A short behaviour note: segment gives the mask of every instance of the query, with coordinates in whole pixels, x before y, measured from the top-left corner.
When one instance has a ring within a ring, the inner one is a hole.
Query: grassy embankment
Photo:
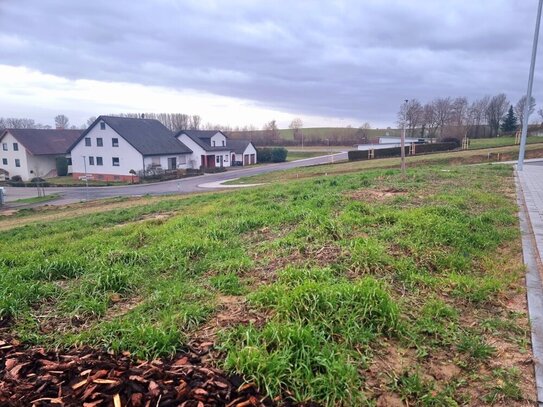
[[[208,194],[183,198],[156,198],[131,207],[104,206],[103,211],[59,220],[44,221],[4,231],[0,247],[0,312],[4,334],[13,334],[25,342],[48,346],[88,345],[132,353],[144,359],[179,352],[191,340],[203,337],[216,343],[226,357],[217,363],[256,382],[266,394],[326,404],[394,403],[401,399],[420,405],[446,405],[502,402],[505,406],[534,399],[532,366],[524,361],[530,357],[521,254],[511,169],[503,166],[465,168],[428,167],[411,169],[405,181],[393,170],[380,170],[299,181],[222,194]]]
[[[289,180],[320,176],[345,174],[357,171],[363,171],[375,169],[398,168],[400,164],[400,158],[384,158],[380,159],[357,161],[345,161],[328,165],[322,165],[305,167],[240,178],[236,180],[227,182],[224,184],[245,184],[289,181]],[[502,147],[473,149],[469,150],[428,154],[416,156],[407,156],[407,167],[416,167],[432,165],[459,165],[480,164],[498,161],[498,153],[500,161],[517,160],[519,147],[514,145]],[[532,143],[526,147],[526,159],[543,157],[543,143]]]
[[[49,194],[51,195],[47,195],[38,197],[22,198],[9,203],[12,204],[17,204],[15,205],[24,204],[28,204],[41,203],[51,201],[57,199],[61,195],[57,194]]]

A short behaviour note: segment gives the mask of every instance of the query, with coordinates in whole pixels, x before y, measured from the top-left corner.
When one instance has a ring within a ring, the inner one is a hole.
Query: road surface
[[[335,154],[288,162],[251,167],[232,168],[226,172],[186,178],[155,183],[104,187],[53,187],[45,188],[46,194],[59,194],[60,198],[54,201],[45,202],[41,204],[67,204],[84,200],[93,200],[97,199],[124,196],[180,194],[214,190],[208,187],[204,188],[199,187],[200,184],[232,180],[237,178],[262,174],[277,171],[295,168],[328,163],[347,159],[347,152],[343,152]],[[6,200],[8,204],[19,199],[37,196],[37,188],[24,188],[6,187]],[[218,185],[216,189],[221,189]]]

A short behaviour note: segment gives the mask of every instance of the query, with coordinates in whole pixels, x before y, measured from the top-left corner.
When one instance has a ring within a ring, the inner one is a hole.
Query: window
[[[3,165],[8,165],[8,160],[5,158],[3,158],[2,161]]]
[[[85,146],[91,146],[91,138],[87,137],[85,139]]]
[[[2,143],[2,147],[3,151],[8,151],[8,144],[6,143]]]
[[[228,162],[228,158],[229,159],[227,154],[226,156],[225,154],[224,158],[224,162]]]
[[[96,165],[101,166],[103,165],[103,158],[101,157],[96,157]]]
[[[94,158],[93,156],[89,156],[89,165],[94,165]]]
[[[19,150],[18,147],[18,143],[13,143],[13,149],[14,151],[18,151]]]
[[[68,159],[67,157],[67,165],[70,166],[72,165],[72,160],[70,156]]]
[[[112,138],[112,147],[118,147],[119,145],[119,143],[118,138]]]
[[[112,157],[112,165],[115,166],[120,166],[120,162],[119,157]]]
[[[216,156],[216,163],[219,164],[220,162],[220,156]]]
[[[106,128],[106,126],[104,122],[100,122],[100,128],[101,130],[105,130]]]
[[[97,138],[97,146],[99,147],[103,147],[103,139],[101,138]]]
[[[225,140],[222,140],[222,146],[225,146]]]
[[[20,161],[19,159],[15,159],[15,165],[16,167],[20,167],[21,165],[20,166]]]
[[[214,148],[216,144],[215,141],[212,141],[212,142]]]

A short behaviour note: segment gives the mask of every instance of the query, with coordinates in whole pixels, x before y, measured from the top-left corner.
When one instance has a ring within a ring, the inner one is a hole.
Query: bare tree
[[[445,127],[449,122],[451,117],[452,111],[452,101],[450,97],[444,98],[438,98],[432,101],[432,104],[435,111],[437,126],[440,136],[443,136],[443,131]]]
[[[524,112],[527,98],[525,94],[524,96],[523,96],[519,99],[514,108],[514,111],[519,121],[520,128],[522,128],[524,119]],[[529,105],[529,112],[528,114],[530,117],[535,110],[536,102],[534,97],[531,97]]]
[[[490,96],[486,96],[473,102],[470,106],[468,110],[468,116],[470,132],[470,137],[478,137],[480,132],[481,126],[485,124],[486,115],[486,111],[490,100]]]
[[[67,129],[68,127],[69,120],[68,117],[63,114],[58,114],[54,119],[55,123],[55,127],[58,129]]]
[[[276,122],[276,120],[272,120],[263,126],[263,130],[265,131],[265,135],[269,140],[274,141],[278,139],[279,137],[279,131]]]
[[[190,119],[190,129],[194,130],[198,130],[200,126],[201,122],[201,117],[198,115],[192,115]]]
[[[92,116],[88,118],[86,122],[86,128],[90,127],[94,122],[97,119],[96,116]]]
[[[37,126],[34,120],[33,119],[23,118],[3,118],[3,124],[4,128],[8,128],[25,129],[37,128]]]
[[[301,138],[301,130],[300,130],[303,126],[303,122],[301,118],[296,118],[291,121],[289,128],[293,130],[293,136],[294,140],[297,140]]]
[[[435,108],[433,103],[426,103],[423,108],[423,123],[421,129],[421,135],[423,138],[426,130],[429,137],[436,137],[436,134],[438,126],[438,122],[436,113]]]
[[[485,113],[487,121],[491,131],[491,136],[497,136],[500,126],[501,121],[507,111],[509,106],[509,102],[505,94],[501,93],[500,94],[493,96],[490,100]]]
[[[411,137],[414,136],[414,132],[417,127],[423,125],[424,113],[424,109],[421,103],[416,99],[412,99],[406,103],[402,103],[400,110],[398,114],[398,123],[401,127],[405,126],[409,133]]]

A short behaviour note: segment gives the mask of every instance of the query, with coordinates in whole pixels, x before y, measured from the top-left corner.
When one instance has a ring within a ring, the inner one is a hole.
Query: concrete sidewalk
[[[525,164],[522,172],[516,172],[517,194],[519,209],[520,226],[522,236],[523,256],[526,267],[526,279],[528,308],[531,326],[532,342],[538,401],[538,405],[543,407],[543,284],[542,280],[543,264],[543,166],[531,164]]]

